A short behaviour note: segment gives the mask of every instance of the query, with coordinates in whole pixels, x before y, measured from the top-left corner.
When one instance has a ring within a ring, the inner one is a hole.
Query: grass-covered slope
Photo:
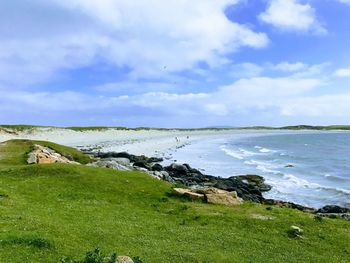
[[[164,182],[158,181],[144,174],[136,172],[118,172],[113,170],[73,165],[56,164],[52,165],[25,165],[23,161],[25,153],[33,142],[23,141],[10,141],[0,145],[0,262],[59,262],[63,255],[79,258],[87,251],[99,246],[106,253],[115,252],[132,256],[140,256],[147,263],[214,262],[349,262],[350,254],[350,229],[349,222],[329,219],[315,220],[312,215],[289,209],[273,208],[267,211],[266,206],[248,203],[234,208],[185,201],[169,196],[171,186]],[[304,231],[304,239],[289,239],[287,232],[292,225],[300,226]],[[66,148],[61,146],[49,144],[57,150]]]
[[[0,165],[15,165],[26,164],[27,155],[33,148],[34,144],[38,144],[52,149],[66,157],[82,164],[86,164],[91,161],[90,157],[84,154],[77,149],[65,146],[50,142],[44,141],[19,140],[18,140],[11,140],[0,144]]]

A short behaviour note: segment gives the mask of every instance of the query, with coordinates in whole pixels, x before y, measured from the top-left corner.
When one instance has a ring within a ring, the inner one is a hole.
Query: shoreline
[[[248,201],[265,205],[282,207],[294,209],[307,213],[315,214],[317,216],[335,218],[339,217],[350,221],[350,208],[334,205],[325,205],[319,208],[311,207],[292,202],[277,199],[265,198],[262,194],[271,191],[272,186],[265,182],[265,178],[258,175],[241,175],[224,178],[201,173],[200,168],[192,168],[188,163],[183,164],[173,163],[167,166],[161,166],[162,158],[132,155],[125,152],[87,152],[98,161],[87,165],[108,168],[116,170],[129,171],[136,170],[145,172],[150,176],[160,180],[166,181],[175,186],[173,193],[193,200],[207,200],[203,197],[199,198],[198,194],[211,193],[235,196],[234,206],[239,202]],[[224,204],[229,206],[233,203],[220,202],[216,204]]]
[[[163,164],[170,164],[178,160],[174,160],[175,152],[179,149],[187,146],[195,142],[199,142],[204,140],[220,138],[227,135],[239,138],[243,134],[246,136],[264,134],[271,134],[310,133],[318,133],[318,131],[282,131],[260,130],[202,130],[198,131],[170,130],[128,130],[110,129],[98,131],[93,130],[89,131],[77,131],[64,129],[50,128],[36,128],[20,132],[16,132],[19,134],[7,133],[9,134],[0,133],[0,142],[12,139],[23,139],[51,141],[57,143],[77,148],[86,152],[125,152],[135,155],[153,156],[165,159]],[[191,163],[191,160],[185,160],[186,163],[193,165],[201,171],[203,171],[203,167]],[[235,175],[244,174],[244,172],[235,174]],[[287,199],[282,202],[288,202]]]

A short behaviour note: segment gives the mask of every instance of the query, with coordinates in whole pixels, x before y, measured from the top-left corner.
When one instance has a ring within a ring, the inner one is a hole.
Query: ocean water
[[[342,132],[287,132],[276,133],[261,132],[257,133],[237,133],[220,137],[214,137],[199,141],[180,149],[173,153],[173,159],[180,163],[188,163],[197,168],[201,168],[204,173],[224,177],[245,174],[256,174],[264,176],[266,180],[273,188],[270,192],[265,193],[265,197],[294,202],[306,206],[318,208],[330,204],[334,204],[350,208],[350,133]]]

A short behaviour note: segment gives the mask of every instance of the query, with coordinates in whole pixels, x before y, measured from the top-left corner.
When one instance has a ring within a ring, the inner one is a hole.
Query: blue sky
[[[267,125],[277,126],[299,124],[350,124],[350,0],[168,0],[72,0],[68,1],[52,0],[5,0],[0,2],[0,123],[52,125],[60,126],[83,125],[176,127],[236,126]]]

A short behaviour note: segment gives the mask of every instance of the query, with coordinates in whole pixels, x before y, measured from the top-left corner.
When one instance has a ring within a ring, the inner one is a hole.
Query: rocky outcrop
[[[141,162],[149,164],[153,163],[162,162],[163,160],[162,158],[154,157],[150,157],[150,158],[143,155],[139,156],[134,155],[126,153],[127,152],[114,152],[100,153],[100,152],[95,154],[95,157],[104,159],[107,158],[125,158],[129,159],[132,163]]]
[[[79,164],[78,162],[72,161],[51,149],[47,147],[44,147],[40,145],[34,145],[33,147],[33,151],[28,154],[27,163],[30,164],[45,164],[60,163]]]
[[[107,153],[96,153],[93,157],[101,159],[93,163],[88,165],[92,166],[103,167],[119,170],[138,170],[143,171],[155,178],[173,183],[179,183],[190,188],[206,188],[211,187],[229,192],[236,192],[241,199],[248,200],[261,203],[264,199],[262,195],[262,191],[267,191],[271,189],[271,187],[265,183],[263,177],[255,175],[239,176],[227,178],[222,178],[204,174],[197,169],[193,168],[188,164],[180,164],[174,163],[168,166],[163,167],[159,162],[163,160],[162,158],[131,155],[125,152],[111,152]]]
[[[269,199],[264,199],[263,204],[270,205],[274,205],[274,206],[290,208],[299,210],[304,212],[311,213],[315,213],[316,211],[316,209],[300,205],[290,202],[283,201],[279,200]]]
[[[173,190],[173,194],[186,197],[194,201],[204,201],[211,204],[217,204],[229,206],[235,206],[239,205],[243,203],[242,199],[238,197],[236,192],[228,192],[220,189],[214,188],[205,188],[194,190],[182,188],[174,188]]]
[[[122,152],[120,153],[113,152],[109,153],[100,153],[94,154],[94,158],[100,158],[100,160],[90,165],[111,168],[119,170],[139,170],[147,173],[156,179],[163,180],[173,183],[180,183],[190,189],[180,190],[177,195],[185,196],[193,200],[203,200],[209,203],[232,205],[240,204],[244,200],[251,201],[276,206],[297,209],[304,212],[321,214],[321,216],[327,216],[332,217],[331,215],[336,213],[343,218],[350,218],[350,214],[349,209],[333,206],[327,206],[317,211],[313,208],[307,207],[290,202],[271,199],[264,199],[263,192],[270,191],[272,187],[266,183],[264,177],[257,175],[245,175],[233,176],[228,178],[224,178],[203,174],[200,170],[193,168],[188,164],[183,164],[173,163],[164,167],[159,163],[164,159],[155,157],[137,156]],[[203,192],[203,188],[206,191],[212,191],[209,189],[216,189],[213,193],[207,192]],[[183,188],[175,188],[178,189],[185,189]]]
[[[114,169],[116,170],[127,171],[131,170],[130,165],[130,161],[126,161],[129,159],[123,158],[109,158],[105,159],[102,159],[92,163],[88,164],[87,166],[97,167],[101,167]]]
[[[328,205],[321,208],[322,209],[317,210],[317,213],[326,214],[341,214],[350,213],[350,209],[334,205]]]
[[[265,183],[265,179],[261,176],[257,175],[242,175],[238,176],[234,176],[233,178],[236,178],[240,180],[241,180],[247,184],[252,186],[259,190],[259,191],[264,192],[270,191],[272,188],[271,186]]]
[[[345,220],[350,221],[350,209],[348,208],[338,206],[334,205],[327,205],[316,211],[317,215],[318,216],[322,217],[335,218],[340,218]]]

